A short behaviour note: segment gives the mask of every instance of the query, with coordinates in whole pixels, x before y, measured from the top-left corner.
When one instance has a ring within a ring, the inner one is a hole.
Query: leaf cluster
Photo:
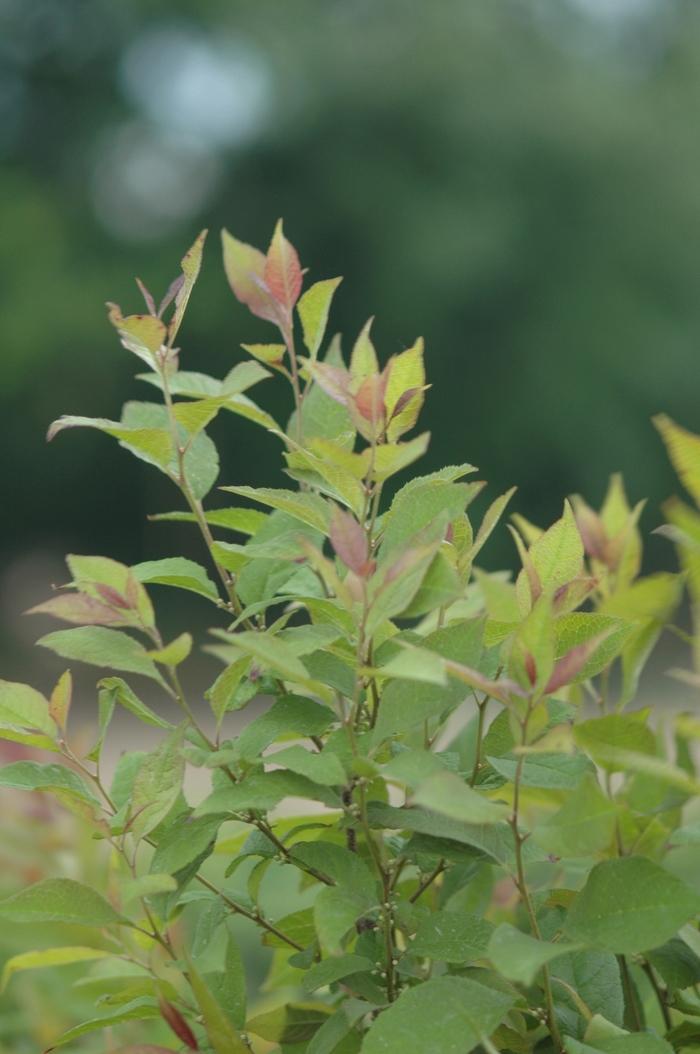
[[[700,633],[700,440],[662,416],[656,423],[694,506],[669,502],[665,529],[680,551],[680,573],[642,574],[641,504],[631,507],[616,475],[599,511],[573,495],[554,524],[542,530],[515,514],[510,527],[520,563],[518,576],[484,571],[479,557],[514,494],[497,495],[476,518],[471,507],[485,486],[468,462],[410,477],[385,501],[384,485],[426,453],[428,434],[413,436],[427,388],[421,339],[381,365],[367,322],[344,358],[339,337],[327,338],[329,311],[340,279],[317,280],[302,292],[306,272],[279,222],[266,254],[223,232],[223,265],[235,297],[276,331],[273,342],[241,345],[248,356],[220,380],[182,368],[177,338],[201,265],[205,231],[183,258],[181,273],[158,303],[141,282],[146,311],[127,315],[111,304],[108,316],[124,348],[147,367],[139,376],[160,399],[128,403],[118,421],[67,415],[49,429],[94,427],[170,478],[182,507],[151,518],[190,522],[201,538],[206,565],[175,555],[129,567],[103,556],[70,555],[68,583],[32,610],[69,624],[37,642],[65,660],[97,666],[97,742],[85,752],[70,733],[71,672],[63,672],[48,696],[27,685],[0,681],[0,735],[36,752],[0,769],[0,787],[50,794],[104,844],[105,895],[63,875],[43,880],[0,902],[0,917],[11,921],[82,927],[82,942],[23,952],[4,964],[3,984],[29,969],[84,962],[97,1014],[56,1037],[50,1050],[131,1021],[160,1020],[180,1049],[229,1054],[275,1050],[288,1054],[440,1054],[445,1051],[652,1054],[696,1049],[700,1043],[700,830],[692,743],[700,727],[693,713],[652,712],[636,705],[640,675],[687,589],[696,618],[691,641],[696,663]],[[223,410],[241,415],[280,440],[284,487],[218,486],[219,456],[206,428]],[[193,592],[211,605],[212,629],[201,647],[217,666],[203,692],[209,712],[184,692],[179,672],[196,647],[191,633],[163,639],[154,602],[171,588]],[[123,755],[108,780],[100,762],[117,707],[161,733],[157,748]],[[232,923],[238,916],[256,928],[270,958],[264,998],[248,1005],[246,972]],[[245,393],[275,373],[290,385],[293,412],[282,426]],[[266,889],[279,875],[295,875],[289,912],[270,916]],[[200,769],[211,789],[195,801],[184,784],[187,769]],[[239,735],[226,732],[231,712],[243,713]],[[167,700],[167,717],[150,705],[153,692]],[[263,695],[267,706],[249,718],[249,704]]]

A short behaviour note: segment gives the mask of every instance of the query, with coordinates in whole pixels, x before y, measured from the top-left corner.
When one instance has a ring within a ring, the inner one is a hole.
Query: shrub
[[[679,546],[683,572],[641,576],[640,504],[630,508],[620,478],[613,477],[600,512],[575,496],[546,531],[514,515],[512,531],[522,568],[515,579],[479,569],[478,558],[514,492],[496,497],[475,526],[467,511],[484,486],[468,463],[413,477],[383,502],[384,485],[426,453],[428,434],[411,437],[426,393],[422,340],[380,365],[366,324],[345,367],[337,336],[320,358],[337,278],[314,283],[301,295],[304,272],[279,223],[266,255],[223,232],[224,267],[235,296],[278,331],[275,343],[242,345],[249,356],[220,380],[181,368],[176,339],[200,268],[204,233],[196,240],[160,305],[139,281],[148,312],[128,315],[110,304],[109,319],[161,402],[128,402],[119,420],[62,417],[49,431],[94,427],[170,478],[185,506],[152,519],[190,522],[201,536],[211,569],[177,555],[128,567],[103,556],[68,556],[71,584],[34,609],[72,624],[38,641],[62,658],[116,671],[97,682],[98,742],[79,754],[68,731],[72,675],[64,671],[48,699],[31,686],[1,683],[2,736],[46,753],[49,761],[17,760],[0,771],[1,786],[51,793],[105,845],[103,892],[64,876],[39,881],[0,903],[5,920],[80,925],[82,941],[16,955],[5,965],[5,980],[28,968],[84,962],[98,1015],[55,1039],[56,1047],[105,1027],[138,1040],[122,1051],[163,1051],[141,1043],[152,1018],[179,1048],[228,1054],[274,1050],[312,1054],[466,1054],[471,1051],[649,1054],[696,1048],[700,1042],[699,824],[691,820],[699,786],[690,746],[700,727],[694,715],[634,708],[640,674],[687,586],[696,611],[700,609],[700,513],[674,500],[665,530]],[[288,487],[223,486],[239,500],[233,507],[203,504],[219,477],[217,451],[205,428],[225,411],[240,414],[279,439]],[[204,693],[210,713],[184,693],[179,673],[194,645],[189,632],[164,641],[151,600],[151,586],[191,591],[210,603],[214,628],[205,650],[224,667]],[[107,783],[99,763],[113,713],[119,706],[162,733],[156,750],[124,754]],[[270,954],[263,1000],[247,1012],[245,971],[232,922],[249,920]],[[688,492],[700,504],[700,440],[662,417],[656,422]],[[289,383],[295,408],[285,429],[245,393],[275,372]],[[212,789],[193,806],[182,791],[186,767],[201,769]],[[228,714],[243,712],[262,695],[270,700],[235,737],[224,734]],[[289,909],[270,916],[267,889],[282,881]],[[139,697],[148,689],[168,698],[167,717]]]

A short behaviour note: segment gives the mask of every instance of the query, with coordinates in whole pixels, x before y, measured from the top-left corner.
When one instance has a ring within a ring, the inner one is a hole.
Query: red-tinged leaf
[[[330,365],[326,363],[314,362],[310,367],[314,380],[330,398],[343,405],[347,405],[349,400],[349,389],[350,377],[348,372],[345,368]]]
[[[580,500],[575,503],[575,519],[587,555],[599,560],[604,561],[606,557],[607,540],[607,534],[600,518],[584,501]]]
[[[336,507],[331,518],[330,527],[330,539],[336,553],[349,569],[362,578],[368,577],[373,569],[374,562],[369,559],[369,549],[367,537],[361,526],[353,516],[339,507]]]
[[[61,676],[55,686],[50,696],[48,709],[49,715],[61,730],[65,732],[65,729],[72,699],[72,678],[70,670],[66,670]]]
[[[495,680],[487,677],[474,668],[447,659],[445,663],[446,672],[450,675],[472,687],[483,692],[507,705],[510,696],[524,697],[525,693],[517,683],[508,678],[502,678]]]
[[[261,251],[233,237],[225,228],[222,233],[223,258],[225,271],[232,290],[239,301],[247,306],[254,315],[277,325],[281,322],[280,309],[265,282],[265,256]]]
[[[537,667],[536,662],[532,654],[526,653],[524,663],[526,672],[530,682],[534,686],[537,680]]]
[[[408,389],[400,395],[391,413],[391,420],[392,420],[401,413],[404,408],[408,405],[415,396],[427,390],[430,385],[424,385],[424,386]]]
[[[161,995],[159,998],[159,1006],[161,1014],[163,1018],[177,1037],[191,1050],[199,1051],[199,1047],[195,1036],[185,1019],[176,1007],[168,1001]]]
[[[44,602],[29,609],[25,614],[47,614],[73,624],[80,625],[121,626],[131,624],[133,620],[107,604],[81,593],[63,593],[51,598]]]
[[[573,648],[557,661],[545,689],[545,694],[552,694],[573,680],[580,672],[601,644],[609,635],[610,631],[598,635],[586,642]]]
[[[153,296],[140,278],[136,277],[135,281],[144,299],[150,315],[155,316],[157,313]]]
[[[117,608],[128,609],[132,606],[127,599],[123,596],[114,588],[104,583],[95,583],[96,590],[107,603]]]
[[[598,579],[594,577],[582,577],[574,578],[571,582],[560,587],[555,593],[553,598],[554,614],[562,614],[576,609],[596,587]]]
[[[185,280],[184,274],[180,274],[170,284],[159,305],[157,313],[157,318],[162,318],[165,311],[176,297]]]
[[[383,429],[385,418],[384,398],[385,394],[387,375],[385,371],[381,374],[375,374],[368,377],[363,381],[352,400],[352,404],[361,418],[372,426],[373,430]]]
[[[278,220],[266,257],[263,277],[271,294],[289,316],[300,295],[303,278],[303,274],[296,250],[284,235],[282,220]]]

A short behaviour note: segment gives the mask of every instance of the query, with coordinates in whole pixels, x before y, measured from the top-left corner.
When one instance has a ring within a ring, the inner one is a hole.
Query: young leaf
[[[425,373],[423,358],[424,354],[424,345],[422,337],[418,339],[413,346],[393,358],[390,365],[385,397],[388,424],[387,429],[387,437],[390,442],[395,440],[414,427],[424,401]]]
[[[280,319],[280,310],[265,281],[265,273],[266,259],[263,253],[253,247],[234,238],[225,228],[222,232],[222,241],[224,268],[231,288],[238,300],[247,306],[254,315],[278,325]]]
[[[696,504],[700,505],[700,437],[679,426],[665,415],[661,414],[652,419],[666,446],[669,457],[686,489],[694,499]]]
[[[25,970],[72,964],[79,962],[101,959],[109,956],[110,952],[95,948],[76,946],[74,947],[59,947],[21,953],[9,958],[4,965],[0,982],[0,991],[4,990],[12,977],[17,973]]]
[[[44,733],[50,738],[55,737],[56,727],[49,713],[49,704],[43,695],[30,686],[16,682],[0,680],[0,720],[2,724],[18,726],[22,728],[33,729]]]
[[[320,281],[310,286],[298,301],[297,310],[301,321],[304,342],[313,361],[316,359],[325,333],[331,304],[335,291],[342,280],[341,278],[334,278]]]
[[[171,346],[173,344],[178,332],[193,288],[197,280],[200,271],[204,244],[208,231],[203,229],[181,261],[183,280],[180,285],[175,296],[175,308],[168,329],[168,335]]]
[[[276,225],[264,265],[264,280],[271,294],[283,310],[285,318],[289,318],[301,291],[303,275],[297,252],[283,233],[283,224],[281,218]]]

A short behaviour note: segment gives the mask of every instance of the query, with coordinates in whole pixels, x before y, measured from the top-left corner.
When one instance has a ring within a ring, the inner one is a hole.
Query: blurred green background
[[[676,487],[649,417],[662,409],[691,428],[700,429],[696,367],[700,329],[700,135],[700,7],[695,0],[261,0],[254,4],[224,0],[0,0],[0,267],[2,472],[0,657],[5,677],[25,676],[37,627],[16,614],[46,595],[48,582],[62,580],[64,551],[105,553],[129,562],[184,549],[196,556],[196,541],[174,527],[148,526],[145,514],[178,504],[163,478],[129,457],[110,439],[89,432],[66,435],[46,448],[45,427],[62,412],[115,416],[125,398],[149,396],[105,320],[104,300],[137,310],[136,273],[158,292],[177,274],[179,257],[202,225],[212,229],[205,265],[182,335],[184,367],[223,375],[242,355],[239,342],[269,339],[269,327],[247,315],[228,290],[219,260],[218,227],[264,247],[279,214],[314,278],[344,273],[333,322],[351,339],[369,314],[377,314],[375,337],[384,358],[425,335],[431,391],[424,422],[435,434],[426,468],[465,459],[475,463],[497,491],[517,482],[519,511],[541,523],[557,516],[563,495],[579,490],[597,504],[611,470],[624,471],[631,497],[650,496],[646,530],[659,523],[658,503]],[[221,482],[278,482],[278,445],[228,414],[213,430],[222,450]],[[270,381],[254,396],[282,417],[287,394]],[[513,560],[506,534],[488,553],[492,565]],[[650,562],[670,564],[667,542],[651,541]]]

